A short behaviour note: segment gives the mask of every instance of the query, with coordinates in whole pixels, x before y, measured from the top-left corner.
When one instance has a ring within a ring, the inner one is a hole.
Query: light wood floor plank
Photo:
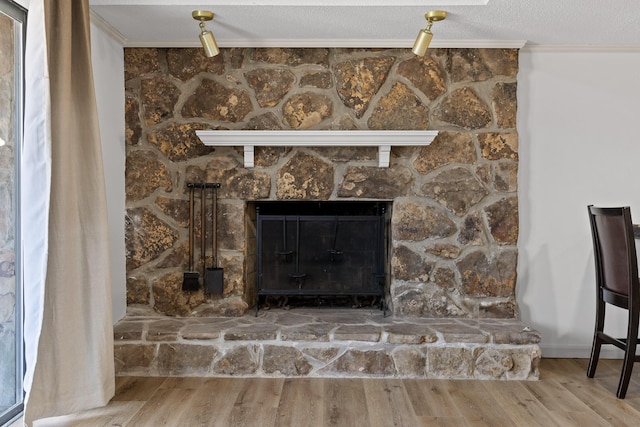
[[[284,382],[283,378],[278,379],[266,378],[256,378],[244,380],[244,385],[240,391],[234,404],[237,407],[251,407],[270,408],[277,409],[280,401]]]
[[[460,417],[461,414],[447,390],[446,386],[449,381],[443,380],[403,380],[404,384],[415,414],[419,417],[444,418],[453,418]]]
[[[90,410],[77,414],[50,418],[34,422],[34,427],[81,427],[122,426],[127,425],[130,421],[140,410],[145,403],[141,401],[132,401],[130,402],[112,402],[107,406]]]
[[[323,417],[323,406],[324,384],[325,380],[321,378],[317,379],[302,378],[300,379],[287,379],[284,381],[281,401],[278,407],[276,421],[275,425],[284,427],[293,426],[305,427],[306,426],[324,426]]]
[[[498,401],[497,401],[490,395],[479,381],[449,381],[447,384],[447,389],[455,404],[469,426],[475,427],[480,426],[493,427],[512,426],[517,425],[509,416]]]
[[[131,419],[130,424],[134,426],[178,426],[183,425],[184,418],[183,415],[188,409],[188,402],[194,394],[196,390],[188,389],[159,389],[142,407],[138,413]]]
[[[425,416],[421,417],[417,417],[417,426],[424,427],[465,427],[469,426],[463,416],[457,417],[432,417]]]
[[[116,377],[116,390],[115,395],[112,401],[145,401],[149,400],[152,394],[156,392],[166,379],[165,377]]]
[[[271,427],[275,425],[275,421],[277,414],[277,409],[275,408],[248,406],[235,406],[227,417],[224,425],[230,427]]]
[[[563,427],[610,427],[610,424],[600,417],[594,417],[587,413],[582,412],[560,411],[550,411],[550,414],[559,425]]]
[[[566,366],[567,362],[561,363],[555,361],[551,361],[547,365],[550,371],[554,371],[557,375],[557,381],[570,392],[583,402],[608,423],[615,426],[627,426],[636,424],[640,424],[640,412],[622,400],[616,398],[615,394],[597,381],[586,377],[586,366],[582,375],[576,374],[581,369],[570,371],[576,373],[561,375],[562,367]],[[606,372],[605,366],[601,366],[601,371]],[[610,374],[606,373],[604,374],[610,376]]]
[[[369,425],[373,427],[378,426],[382,427],[393,426],[415,426],[417,423],[416,417],[404,386],[402,380],[378,379],[363,379],[366,398],[366,405],[369,416]]]
[[[225,378],[206,378],[201,387],[189,401],[189,408],[183,415],[184,426],[215,426],[226,427],[228,418],[229,418],[234,407],[233,403],[236,401],[241,391],[251,380],[247,379]]]
[[[505,411],[510,418],[515,421],[515,425],[532,426],[536,425],[553,427],[558,425],[548,413],[545,407],[538,401],[534,395],[519,382],[513,381],[500,382],[494,381],[487,381],[482,383],[484,387],[493,397]]]
[[[324,394],[323,398],[324,402],[324,426],[336,426],[365,427],[369,427],[369,415],[366,410],[366,406],[357,402],[366,402],[364,387],[361,379],[325,379],[324,384]]]

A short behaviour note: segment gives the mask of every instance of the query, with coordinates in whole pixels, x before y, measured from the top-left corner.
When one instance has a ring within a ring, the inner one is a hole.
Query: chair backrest
[[[629,207],[623,207],[601,208],[590,205],[588,207],[594,250],[597,286],[607,294],[612,293],[626,297],[635,296],[637,299],[638,291],[638,273],[637,256],[633,232],[633,226]],[[605,296],[605,300],[617,305],[628,298],[610,300]],[[624,301],[623,307],[628,305],[628,301]]]

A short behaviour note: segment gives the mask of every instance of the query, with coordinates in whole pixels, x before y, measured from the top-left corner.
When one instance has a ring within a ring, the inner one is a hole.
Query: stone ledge
[[[314,377],[366,377],[409,378],[534,380],[539,378],[538,366],[541,355],[539,346],[540,334],[515,319],[431,319],[384,317],[376,310],[299,309],[290,311],[278,310],[262,312],[259,317],[247,316],[237,318],[219,317],[195,318],[169,318],[161,316],[128,316],[114,327],[116,371],[118,375],[158,376],[163,375],[189,376]]]

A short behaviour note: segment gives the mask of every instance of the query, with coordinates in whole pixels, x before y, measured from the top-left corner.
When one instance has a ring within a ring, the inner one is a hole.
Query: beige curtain
[[[90,51],[90,21],[88,0],[30,0],[27,33],[24,155],[23,160],[22,218],[24,242],[25,288],[25,354],[27,365],[25,380],[26,399],[24,420],[27,425],[40,418],[70,413],[106,404],[114,393],[113,339],[107,217],[102,157]]]

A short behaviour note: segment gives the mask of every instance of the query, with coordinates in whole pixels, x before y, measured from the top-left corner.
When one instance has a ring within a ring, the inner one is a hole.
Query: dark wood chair
[[[634,363],[640,361],[640,355],[636,355],[638,336],[640,305],[640,283],[638,277],[638,265],[630,207],[601,208],[589,205],[588,209],[594,249],[597,299],[595,328],[591,355],[587,373],[588,378],[594,378],[602,344],[611,344],[625,351],[622,370],[616,395],[620,399],[624,399],[627,391]],[[605,314],[606,303],[628,310],[627,334],[625,338],[614,338],[604,332]]]

